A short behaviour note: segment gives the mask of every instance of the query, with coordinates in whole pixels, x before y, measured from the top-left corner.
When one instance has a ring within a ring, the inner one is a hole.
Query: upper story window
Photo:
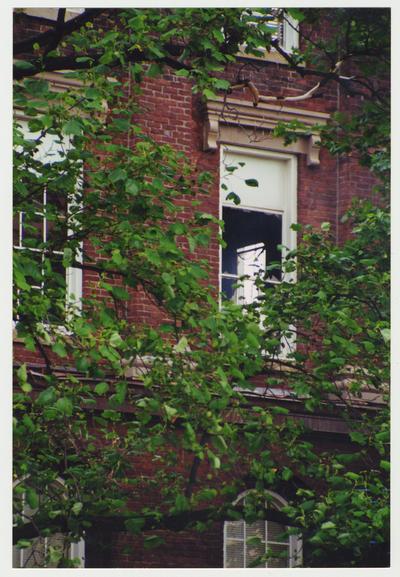
[[[247,523],[243,520],[224,522],[224,568],[246,568],[262,556],[268,554],[268,560],[257,567],[278,568],[292,568],[298,566],[301,560],[301,542],[300,537],[288,534],[288,527],[276,522],[263,520]],[[279,510],[287,504],[283,498],[276,494],[271,492],[266,507]],[[235,502],[238,503],[245,500],[248,492],[244,492]]]
[[[270,30],[273,40],[278,40],[280,46],[285,52],[290,53],[299,48],[299,35],[298,22],[282,9],[272,9],[268,17],[256,10],[251,10],[251,20],[249,24],[255,26],[262,23]],[[263,58],[275,60],[280,60],[284,61],[283,57],[277,53],[276,49],[272,47],[269,53],[261,46],[258,52],[254,54],[246,54],[247,57]],[[245,45],[241,45],[241,53],[244,53]]]
[[[74,304],[79,306],[82,294],[82,273],[80,269],[64,266],[63,262],[65,245],[69,231],[71,210],[79,206],[73,196],[65,191],[72,186],[66,183],[68,176],[61,171],[54,180],[49,180],[31,170],[32,177],[27,184],[21,182],[17,166],[14,174],[18,184],[30,189],[23,203],[14,211],[13,226],[13,244],[21,259],[25,259],[24,266],[26,273],[25,279],[31,290],[39,292],[47,296],[50,302],[44,322],[63,324],[67,304]],[[56,135],[47,133],[40,141],[40,145],[36,148],[33,158],[44,165],[61,161],[71,145],[69,139],[61,139]],[[18,124],[25,140],[33,140],[38,138],[40,134],[30,132],[26,121],[19,119]],[[58,298],[60,294],[65,295],[62,303]],[[20,292],[18,298],[23,298]]]
[[[268,288],[282,281],[279,264],[287,249],[293,250],[296,240],[295,234],[289,226],[296,221],[296,157],[292,155],[229,146],[221,148],[221,215],[224,222],[223,239],[225,243],[221,257],[221,290],[225,298],[232,300],[238,304],[249,304],[255,301],[260,293],[255,280],[260,277]],[[278,263],[274,268],[273,263]]]
[[[59,8],[48,8],[43,7],[39,8],[22,8],[18,10],[29,16],[44,18],[51,21],[56,21],[58,16],[58,12]],[[70,20],[83,13],[85,9],[81,8],[74,7],[72,8],[67,8],[65,15],[65,21]]]

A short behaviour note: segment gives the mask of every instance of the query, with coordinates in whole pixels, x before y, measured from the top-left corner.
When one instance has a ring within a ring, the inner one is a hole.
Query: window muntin
[[[269,552],[273,555],[263,564],[258,567],[277,568],[286,568],[298,566],[301,561],[301,541],[299,537],[294,535],[287,535],[288,527],[277,522],[262,520],[258,520],[252,523],[247,523],[243,520],[224,522],[224,568],[247,568],[259,557]],[[270,492],[267,507],[279,510],[287,503],[276,493]],[[234,502],[245,501],[248,490]],[[259,538],[258,542],[248,542],[253,537]]]

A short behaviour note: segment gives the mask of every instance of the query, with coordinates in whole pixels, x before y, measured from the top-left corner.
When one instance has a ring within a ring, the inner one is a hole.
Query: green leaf
[[[223,452],[227,450],[228,446],[225,439],[222,435],[215,435],[217,436],[212,436],[212,441],[214,445],[219,451]]]
[[[53,403],[55,399],[55,390],[53,386],[51,386],[46,389],[40,393],[37,399],[37,403],[40,405],[47,405]]]
[[[209,449],[207,449],[207,454],[211,464],[213,468],[218,469],[220,469],[221,465],[221,463],[220,458],[216,455]]]
[[[65,397],[61,397],[56,401],[55,405],[58,410],[63,414],[67,416],[71,416],[73,412],[73,406],[72,402],[69,398]]]
[[[56,354],[61,357],[66,357],[67,355],[67,351],[65,346],[63,342],[57,341],[52,347],[52,351]]]
[[[302,9],[294,8],[287,8],[286,11],[293,19],[298,20],[296,21],[300,23],[305,20],[305,15]]]
[[[216,40],[220,43],[224,43],[225,41],[225,37],[222,31],[218,29],[214,29],[212,32],[212,34]]]
[[[162,68],[159,64],[155,63],[152,63],[149,67],[146,73],[148,77],[154,77],[159,76],[162,72]]]
[[[358,481],[361,479],[360,475],[351,471],[349,471],[345,473],[345,477],[357,482]]]
[[[36,69],[36,67],[31,63],[27,61],[21,60],[16,60],[14,63],[15,68],[22,71],[32,71]]]
[[[39,506],[39,497],[35,490],[33,488],[29,487],[28,487],[25,494],[26,500],[29,506],[32,510],[36,510]]]
[[[112,262],[119,266],[122,264],[123,264],[124,260],[121,254],[120,249],[114,249],[112,252]]]
[[[63,251],[63,266],[67,268],[69,266],[72,264],[73,256],[74,256],[73,253],[72,249],[69,247],[65,247]]]
[[[288,467],[284,467],[282,473],[282,478],[286,481],[293,477],[293,473]]]
[[[111,335],[109,342],[110,346],[116,348],[120,347],[123,343],[124,342],[119,333],[115,332]]]
[[[129,300],[129,293],[123,288],[119,286],[112,286],[111,290],[113,295],[116,299],[123,300]]]
[[[109,178],[112,183],[115,183],[121,180],[125,180],[127,178],[127,174],[125,170],[119,167],[118,167],[110,173]]]
[[[226,197],[226,200],[232,200],[235,205],[239,205],[241,203],[241,199],[240,198],[236,193],[232,191],[231,193],[230,191]]]
[[[76,367],[78,371],[86,372],[89,369],[90,365],[90,361],[87,357],[83,356],[82,356],[77,359],[76,360]]]
[[[230,87],[230,82],[224,79],[215,79],[213,83],[213,86],[218,89],[223,90],[228,90]]]
[[[27,377],[27,368],[25,363],[19,367],[17,371],[17,375],[20,381],[20,387],[24,393],[28,393],[32,391],[32,387],[30,383],[28,382]]]
[[[67,135],[80,135],[82,132],[82,126],[81,124],[78,120],[74,119],[70,119],[63,127],[63,132]]]
[[[141,534],[140,533],[145,524],[145,519],[141,517],[136,517],[127,520],[124,522],[126,527],[129,532],[135,535]]]
[[[76,62],[81,63],[89,62],[93,61],[93,58],[88,56],[81,56],[76,58]]]
[[[352,441],[361,445],[365,445],[366,441],[366,439],[365,435],[359,432],[355,431],[350,433],[350,437]]]
[[[125,381],[121,381],[116,383],[115,387],[116,391],[115,398],[118,404],[123,404],[125,400],[128,389],[128,385]]]
[[[322,531],[323,530],[327,530],[336,528],[336,524],[335,523],[331,521],[326,521],[328,522],[324,522],[321,526]]]
[[[173,420],[177,414],[178,413],[177,409],[174,408],[167,404],[164,404],[163,407],[168,419],[171,420]]]
[[[188,346],[188,341],[186,337],[184,335],[175,346],[174,348],[176,352],[180,353],[184,353],[186,350]]]
[[[382,329],[380,329],[380,331],[385,343],[388,343],[390,340],[390,329],[386,328]]]
[[[52,566],[58,566],[58,564],[63,555],[62,551],[59,547],[55,547],[51,545],[49,545],[47,554],[48,558],[48,563]]]
[[[71,510],[74,514],[75,515],[79,515],[83,507],[83,503],[81,502],[75,502],[72,507]]]
[[[252,178],[253,179],[247,179],[245,180],[245,184],[250,187],[258,187],[259,185],[258,181],[256,179]]]
[[[178,493],[175,499],[175,510],[178,512],[182,512],[188,509],[189,507],[189,503],[187,499],[184,494]]]
[[[144,548],[147,549],[151,549],[159,546],[165,543],[165,540],[159,536],[155,535],[152,535],[144,538]]]
[[[175,74],[178,76],[185,77],[189,77],[190,73],[190,71],[186,69],[182,68],[175,71]]]
[[[105,382],[101,382],[95,385],[94,392],[99,395],[102,395],[108,392],[109,388],[109,385]]]
[[[390,470],[390,462],[386,460],[381,460],[380,463],[380,467],[384,470],[389,472]]]
[[[21,539],[17,542],[16,546],[18,549],[22,549],[31,547],[32,546],[32,542],[29,540],[25,539]]]
[[[205,489],[201,489],[197,494],[196,497],[199,501],[201,500],[205,501],[210,500],[214,500],[217,495],[217,491],[216,489],[212,489],[204,488]]]
[[[138,191],[139,191],[139,187],[136,181],[131,179],[129,179],[126,181],[125,188],[126,192],[131,195],[133,196],[137,195]]]
[[[272,413],[279,414],[287,415],[289,414],[289,410],[287,408],[278,406],[274,406],[276,407],[271,407],[270,410]]]
[[[208,99],[216,99],[217,97],[217,95],[211,90],[207,88],[206,87],[203,91],[203,95]]]

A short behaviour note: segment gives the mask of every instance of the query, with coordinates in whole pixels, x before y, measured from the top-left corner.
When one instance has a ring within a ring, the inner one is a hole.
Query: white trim
[[[299,48],[299,40],[298,21],[293,18],[289,14],[285,13],[282,25],[283,27],[283,34],[282,32],[283,40],[281,46],[287,53],[291,54],[294,50]]]
[[[301,566],[302,562],[302,536],[290,535],[288,541],[282,542],[268,540],[268,520],[265,520],[265,551],[267,551],[269,544],[274,544],[283,545],[288,548],[289,557],[288,558],[289,568],[293,568]],[[232,538],[232,540],[236,540],[243,545],[243,568],[247,568],[247,549],[246,545],[247,535],[247,525],[251,525],[251,523],[247,523],[242,519],[244,524],[243,531],[243,539],[236,539]],[[227,569],[227,533],[228,523],[232,523],[236,521],[224,521],[223,530],[223,567]],[[288,503],[282,496],[275,492],[267,490],[267,493],[273,497],[283,507],[287,505]],[[253,489],[248,489],[239,494],[239,495],[231,504],[236,505],[240,500],[244,499]],[[263,567],[268,568],[268,563],[267,561]],[[289,527],[289,525],[284,526]]]
[[[65,305],[67,310],[69,305],[73,305],[78,312],[82,308],[83,282],[82,270],[75,267],[67,267],[65,270],[66,286],[66,301]],[[42,141],[39,145],[36,155],[38,160],[51,163],[58,160],[58,151],[63,150],[68,151],[72,146],[70,138],[67,135],[61,145],[57,141],[58,135],[46,135],[45,139],[50,140],[49,142]],[[28,119],[17,117],[17,123],[26,139],[34,139],[38,133],[34,133],[29,130]],[[25,250],[33,251],[37,250],[43,254],[46,252],[42,250],[25,247],[21,244],[22,232],[22,221],[20,212],[19,231],[19,246],[13,248],[19,248]],[[46,242],[47,238],[46,217],[42,215],[43,223],[43,241]],[[77,261],[82,263],[82,251],[80,250],[77,256]],[[46,192],[44,192],[43,207],[46,207]],[[67,214],[72,204],[70,201],[67,207]],[[56,254],[62,255],[62,251],[56,251]],[[40,150],[41,146],[45,146],[45,150]],[[47,154],[51,149],[53,154]],[[69,228],[68,234],[72,231]]]
[[[85,541],[83,537],[77,542],[72,542],[69,547],[69,556],[70,560],[78,558],[80,562],[78,567],[82,569],[85,565]],[[24,559],[24,553],[27,549],[17,549],[16,545],[13,545],[13,553],[18,553],[19,564],[17,568],[24,568],[24,563],[26,562]],[[13,489],[19,484],[25,482],[23,481],[29,478],[29,474],[28,474],[19,479],[13,482]],[[54,481],[64,487],[65,482],[63,478],[59,477]],[[47,543],[47,536],[44,539],[45,551],[46,555]],[[23,493],[22,498],[24,508],[25,498]]]
[[[220,145],[220,183],[219,206],[219,217],[222,221],[222,210],[224,206],[239,209],[251,209],[270,214],[282,214],[282,245],[286,246],[290,250],[294,250],[297,245],[297,237],[296,232],[291,229],[289,225],[297,223],[297,157],[293,154],[288,154],[255,148],[251,149],[247,148],[229,145]],[[237,206],[233,203],[225,199],[227,192],[221,189],[224,155],[230,153],[246,156],[251,156],[268,160],[269,159],[279,160],[286,163],[287,169],[285,170],[286,182],[284,183],[285,195],[283,210],[271,209],[267,206],[263,208],[257,207],[244,203]],[[219,293],[222,289],[222,248],[220,245],[219,252]],[[296,277],[295,272],[285,274],[285,281],[295,281]],[[282,259],[285,259],[286,249],[282,250]]]
[[[59,8],[41,7],[39,8],[23,8],[19,9],[20,11],[28,16],[39,17],[55,21],[57,20]],[[83,8],[74,7],[72,8],[67,8],[65,15],[65,22],[67,22],[73,18],[83,13],[85,9]]]
[[[272,22],[269,25],[271,29],[273,25],[277,31],[271,36],[277,39],[281,48],[286,52],[290,54],[299,47],[299,38],[298,21],[285,12],[280,18],[278,13]],[[257,48],[257,53],[252,54],[244,52],[248,44],[244,43],[239,46],[239,51],[238,56],[246,58],[270,61],[277,61],[283,64],[288,64],[285,58],[272,46],[269,51],[262,46]],[[249,26],[257,27],[257,20],[262,14],[255,9],[251,11],[255,18],[254,22],[248,23]]]

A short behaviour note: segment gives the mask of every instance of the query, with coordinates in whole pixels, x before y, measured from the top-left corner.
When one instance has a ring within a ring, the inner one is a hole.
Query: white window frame
[[[44,18],[49,20],[56,21],[58,16],[58,12],[59,8],[40,7],[42,8],[24,8],[20,9],[23,13],[29,16]],[[73,18],[83,13],[85,9],[83,8],[74,7],[72,8],[67,8],[65,15],[65,22],[67,22]]]
[[[289,564],[288,568],[293,568],[301,566],[302,562],[302,540],[301,536],[293,535],[289,535],[289,543],[268,541],[268,520],[265,520],[265,552],[267,552],[269,544],[287,545],[289,550]],[[231,521],[225,521],[223,529],[223,567],[227,569],[227,536],[228,524],[233,522]],[[243,554],[244,566],[241,568],[247,568],[246,551],[246,527],[252,524],[242,520],[244,524],[244,532],[243,539],[237,539],[238,543],[242,543],[243,549]],[[268,494],[276,500],[283,507],[289,503],[280,495],[273,491],[268,491]],[[246,497],[251,491],[251,489],[243,492],[237,497],[233,504],[235,505],[246,498]],[[268,568],[268,562],[266,562],[264,566],[258,566]]]
[[[81,268],[71,267],[65,268],[66,290],[66,299],[65,306],[67,313],[69,307],[73,306],[76,312],[79,312],[82,308],[83,284],[83,276]],[[39,133],[33,133],[29,131],[28,122],[29,118],[17,116],[16,120],[20,128],[24,134],[24,138],[30,138],[34,139]],[[19,224],[18,245],[12,245],[15,250],[28,250],[44,254],[45,250],[26,247],[21,244],[22,234],[22,211],[19,214]],[[37,213],[43,220],[43,240],[45,243],[47,234],[46,217]],[[70,139],[66,137],[63,146],[68,149],[71,145]],[[82,263],[82,250],[80,250],[76,256],[76,261]],[[42,157],[39,150],[38,158],[44,162],[46,158],[48,151],[44,151],[44,156]],[[72,206],[79,207],[77,203],[68,203],[67,208],[67,212],[71,211]],[[46,192],[44,192],[43,208],[46,204]],[[72,234],[72,230],[68,229],[67,234]],[[57,254],[61,254],[61,251],[57,251]],[[55,134],[53,138],[58,138]],[[41,290],[41,286],[36,288]],[[55,147],[59,146],[56,142]]]
[[[219,206],[219,218],[223,221],[223,207],[252,210],[269,214],[280,214],[282,218],[282,241],[283,249],[281,254],[283,262],[288,251],[296,250],[297,244],[297,234],[290,226],[297,223],[297,185],[298,175],[296,155],[258,148],[220,144],[220,183]],[[266,204],[263,208],[244,203],[236,206],[232,201],[226,201],[226,197],[229,192],[222,189],[223,177],[225,169],[224,158],[227,152],[236,154],[238,158],[235,163],[241,162],[240,156],[250,156],[267,160],[270,159],[285,162],[285,198],[284,205],[282,210],[273,209]],[[293,331],[292,335],[282,343],[277,358],[286,359],[289,353],[296,348],[295,327],[290,327]],[[296,271],[283,273],[280,281],[270,280],[268,284],[279,284],[283,281],[290,282],[296,282]],[[219,284],[220,306],[222,306],[222,278],[230,275],[222,275],[222,246],[219,250]],[[257,388],[255,392],[264,394],[266,390]]]
[[[287,13],[285,13],[282,21],[278,22],[276,26],[277,32],[276,36],[279,42],[280,47],[288,54],[292,54],[294,50],[299,49],[299,32],[298,28],[299,24],[297,20],[293,18]],[[287,63],[283,56],[272,46],[269,52],[261,46],[256,54],[245,53],[246,43],[239,46],[239,56],[249,58],[277,61],[284,64]],[[255,8],[252,12],[256,18],[260,15]],[[256,25],[257,21],[253,23]]]
[[[231,201],[226,201],[226,197],[229,191],[224,191],[220,186],[219,205],[219,218],[223,221],[223,207],[234,208],[238,210],[243,209],[253,210],[267,214],[280,214],[282,217],[282,244],[290,251],[295,249],[297,245],[297,234],[289,227],[297,222],[297,157],[292,154],[288,154],[267,150],[234,146],[230,145],[221,144],[220,149],[220,184],[223,184],[223,175],[225,170],[224,159],[226,152],[244,156],[251,156],[267,160],[269,159],[283,161],[286,165],[286,185],[285,183],[286,193],[285,204],[283,210],[272,209],[266,205],[262,208],[258,206],[242,203],[236,206]],[[219,256],[219,288],[220,294],[222,289],[222,248],[220,245]],[[295,280],[295,273],[286,273],[283,280]],[[282,253],[282,259],[284,259],[287,252],[285,247]],[[241,162],[240,157],[237,162]]]
[[[79,559],[80,562],[77,568],[83,568],[85,565],[85,541],[82,537],[78,542],[71,543],[69,547],[69,559]],[[13,544],[13,566],[14,564],[14,560],[18,559],[18,566],[12,568],[25,568],[24,566],[27,560],[25,557],[27,552],[31,550],[31,548],[18,548]],[[13,489],[29,477],[29,475],[21,479],[14,481],[13,485]],[[64,481],[61,477],[58,477],[55,482],[62,486],[66,485]],[[45,555],[47,554],[48,538],[44,536],[44,543]],[[22,496],[23,503],[25,502],[24,493]]]
[[[282,27],[282,41],[281,46],[285,52],[290,54],[294,50],[299,48],[299,40],[298,21],[291,17],[289,14],[285,14],[284,19],[281,25]]]

